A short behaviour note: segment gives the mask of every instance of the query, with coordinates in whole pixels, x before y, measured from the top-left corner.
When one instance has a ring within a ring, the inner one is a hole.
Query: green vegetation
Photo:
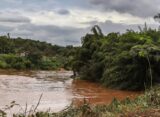
[[[80,76],[83,79],[101,83],[105,86],[113,88],[125,89],[132,90],[141,90],[150,87],[160,80],[159,78],[160,76],[159,69],[160,71],[160,30],[148,28],[146,24],[143,29],[139,27],[140,32],[136,32],[132,30],[127,30],[125,34],[115,33],[111,33],[105,36],[97,25],[92,28],[92,34],[86,34],[82,39],[82,47],[72,47],[74,46],[61,47],[56,45],[52,45],[48,43],[26,39],[16,38],[10,38],[10,36],[0,36],[0,68],[7,69],[31,69],[54,70],[60,68],[70,69],[72,68],[75,73],[77,72]]]
[[[44,42],[36,41],[27,39],[17,38],[12,38],[5,36],[0,36],[0,68],[5,69],[24,69],[22,70],[29,69],[35,69],[50,70],[54,70],[60,68],[71,69],[71,65],[67,63],[69,63],[72,61],[74,53],[76,52],[77,47],[69,46],[65,47],[61,47],[56,45],[52,45],[48,43]]]
[[[105,36],[97,25],[92,28],[92,34],[86,34],[82,39],[82,47],[72,47],[74,46],[61,47],[56,45],[52,45],[48,43],[26,39],[16,38],[10,38],[10,36],[0,36],[0,68],[7,69],[31,69],[54,70],[60,68],[71,69],[74,71],[74,75],[79,74],[81,79],[102,83],[106,87],[131,90],[142,90],[151,87],[160,81],[159,77],[160,77],[160,40],[160,30],[148,28],[146,24],[145,24],[144,28],[139,27],[140,32],[136,32],[132,30],[127,30],[126,33],[121,34],[119,33],[111,33]]]
[[[151,87],[160,81],[160,72],[159,74],[160,68],[160,30],[148,28],[146,24],[145,24],[144,28],[139,27],[140,31],[136,32],[132,30],[127,30],[125,34],[115,33],[111,33],[107,35],[104,35],[101,30],[97,25],[92,28],[92,34],[86,34],[82,39],[82,47],[77,50],[73,64],[73,70],[79,74],[81,78],[87,80],[95,82],[99,82],[108,87],[113,88],[132,90],[142,90]]]

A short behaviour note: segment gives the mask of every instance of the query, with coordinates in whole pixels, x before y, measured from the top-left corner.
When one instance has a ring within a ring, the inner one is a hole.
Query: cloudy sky
[[[4,35],[9,32],[12,37],[18,37],[29,38],[37,40],[45,41],[49,42],[53,44],[64,45],[80,45],[80,38],[88,32],[93,25],[98,24],[106,34],[113,31],[116,32],[123,32],[127,29],[136,29],[138,25],[143,25],[145,21],[149,26],[154,27],[158,25],[153,19],[152,17],[160,11],[160,0],[0,0],[0,35]]]

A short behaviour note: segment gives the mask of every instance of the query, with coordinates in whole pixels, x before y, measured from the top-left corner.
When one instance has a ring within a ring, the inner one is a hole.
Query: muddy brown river
[[[80,80],[74,80],[69,77],[73,74],[72,71],[26,71],[0,70],[0,109],[4,109],[8,106],[5,105],[10,105],[10,102],[15,101],[17,105],[18,104],[21,106],[15,106],[11,109],[7,110],[9,114],[10,113],[17,112],[21,112],[26,108],[26,104],[28,109],[32,107],[37,105],[39,99],[41,94],[42,94],[42,98],[38,107],[38,110],[41,111],[49,110],[55,112],[59,111],[64,109],[72,103],[77,106],[78,105],[82,103],[83,103],[84,98],[94,105],[101,104],[106,104],[111,102],[114,97],[115,97],[121,100],[127,97],[129,97],[133,98],[138,95],[140,95],[140,92],[135,92],[123,91],[107,89],[103,87],[98,84]]]

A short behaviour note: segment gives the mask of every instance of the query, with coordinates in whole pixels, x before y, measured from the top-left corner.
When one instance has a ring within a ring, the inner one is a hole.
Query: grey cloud
[[[30,19],[22,15],[20,12],[16,11],[1,11],[0,14],[0,22],[9,23],[29,23],[30,21]]]
[[[61,9],[56,12],[61,15],[66,15],[70,14],[70,11],[66,9]]]
[[[159,7],[160,1],[158,0],[151,0],[153,1],[149,0],[89,0],[91,4],[95,5],[96,7],[99,6],[104,10],[107,11],[116,11],[120,13],[128,13],[135,16],[144,17],[149,17],[153,16],[152,17],[158,12],[159,12],[160,8]]]
[[[15,28],[7,26],[0,24],[0,35],[5,35],[13,30]]]
[[[65,46],[66,45],[80,45],[80,40],[83,35],[87,32],[87,29],[78,28],[66,27],[60,27],[52,25],[35,25],[31,23],[27,23],[29,24],[24,24],[16,27],[13,31],[10,32],[12,37],[18,37],[29,38],[37,40],[44,41],[54,44]]]
[[[30,21],[31,20],[25,17],[1,17],[0,15],[0,22],[4,22],[17,23],[29,23]]]
[[[23,26],[19,27],[19,30],[25,30],[23,29],[33,32],[33,34],[32,38],[38,39],[42,41],[46,41],[54,44],[63,45],[80,45],[81,43],[81,37],[85,35],[86,33],[90,32],[91,27],[83,28],[64,27],[60,27],[52,25],[40,26],[35,25],[31,24],[27,24],[29,25],[21,25]],[[106,22],[95,22],[97,21],[85,22],[93,25],[98,25],[102,28],[102,32],[103,30],[104,34],[107,34],[113,32],[118,32],[122,33],[126,31],[126,29],[132,29],[138,31],[138,28],[139,24],[129,25],[121,23],[114,23],[111,21],[107,20]],[[148,25],[153,28],[157,28],[159,26],[153,25]],[[143,27],[143,25],[139,25],[142,27]]]
[[[5,34],[9,32],[10,33],[12,37],[20,37],[33,39],[37,40],[44,41],[54,44],[65,46],[66,45],[78,45],[78,47],[81,43],[81,37],[85,35],[86,33],[90,32],[91,27],[83,28],[64,27],[61,27],[53,25],[35,25],[31,23],[27,23],[25,24],[19,25],[13,29],[13,28],[6,27],[4,26],[0,28],[0,34]],[[136,25],[128,25],[120,23],[113,23],[112,21],[100,22],[90,21],[92,22],[85,22],[94,25],[99,25],[104,33],[105,34],[107,34],[111,32],[120,32],[122,33],[126,31],[126,29],[131,29],[138,30],[138,24]],[[151,27],[157,27],[152,25],[151,25]],[[2,30],[4,31],[1,31]]]
[[[97,20],[93,20],[93,21],[86,22],[82,22],[81,24],[85,24],[92,25],[92,26],[99,23]]]
[[[15,29],[10,32],[11,36],[22,37],[28,38],[32,38],[33,36],[33,32],[27,30],[23,30]]]
[[[121,23],[113,23],[112,21],[108,20],[105,22],[100,22],[93,25],[99,25],[104,33],[105,34],[107,34],[113,32],[118,32],[122,33],[126,32],[127,29],[131,30],[130,29],[135,31],[139,31],[138,26],[143,27],[144,27],[143,23],[142,25],[137,24],[133,24],[129,25]],[[154,28],[158,28],[158,25],[149,24],[148,27]]]

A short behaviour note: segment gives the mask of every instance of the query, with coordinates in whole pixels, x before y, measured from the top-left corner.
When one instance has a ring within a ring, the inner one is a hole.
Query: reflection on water
[[[40,110],[46,110],[50,108],[50,110],[55,112],[59,111],[63,109],[67,106],[74,102],[74,104],[78,105],[82,102],[84,98],[88,100],[91,104],[103,104],[111,102],[111,101],[115,96],[119,99],[123,99],[127,97],[127,96],[132,97],[136,97],[134,96],[141,94],[136,92],[132,92],[113,90],[107,89],[102,87],[98,84],[87,82],[88,81],[75,80],[69,79],[73,72],[69,71],[58,72],[54,71],[25,71],[27,72],[21,71],[15,71],[11,70],[7,71],[1,70],[0,73],[0,109],[5,107],[6,104],[8,104],[14,100],[24,108],[25,108],[26,102],[29,108],[33,105],[36,105],[39,98],[42,93],[43,93],[43,95],[42,99],[38,108]],[[14,107],[13,111],[19,112],[19,108]]]

